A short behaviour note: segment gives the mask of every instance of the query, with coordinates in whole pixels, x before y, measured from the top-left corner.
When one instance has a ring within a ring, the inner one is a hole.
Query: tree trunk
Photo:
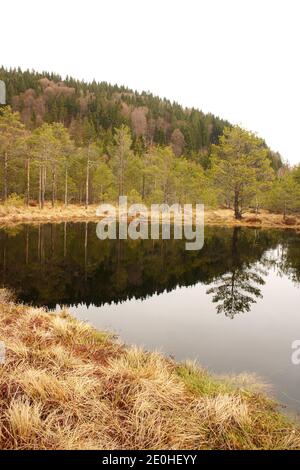
[[[236,190],[234,197],[234,211],[235,217],[238,221],[239,220],[243,217],[242,216],[239,206],[239,194]]]
[[[45,172],[45,168],[43,165],[42,169],[41,180],[41,190],[42,188],[41,195],[41,206],[42,210],[44,208],[45,196],[45,182],[46,176]]]
[[[64,203],[66,207],[68,204],[68,170],[66,166],[65,171],[65,192]]]
[[[40,165],[39,170],[39,207],[41,210],[42,206],[42,168]]]
[[[89,203],[89,168],[90,166],[89,155],[87,160],[86,177],[86,194],[85,207],[87,210]]]
[[[255,199],[255,212],[257,216],[259,213],[259,204],[257,196]]]
[[[287,210],[286,199],[284,202],[283,218],[284,222],[286,219],[286,214]]]
[[[52,174],[52,207],[56,206],[55,205],[56,199],[56,173],[55,169],[53,169]]]
[[[43,168],[43,197],[42,199],[43,207],[44,209],[45,201],[46,187],[47,173],[47,169],[45,165]]]
[[[44,207],[44,199],[45,195],[44,184],[44,167],[42,166],[40,167],[39,184],[39,194],[40,192],[39,198],[40,208],[43,209]]]
[[[29,206],[30,194],[30,160],[31,159],[27,158],[26,166],[27,174],[27,182],[26,199],[26,203],[27,207]]]

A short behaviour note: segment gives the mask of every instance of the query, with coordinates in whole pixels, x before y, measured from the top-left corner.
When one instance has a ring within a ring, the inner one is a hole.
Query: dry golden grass
[[[243,216],[242,220],[236,220],[234,217],[233,211],[229,209],[210,209],[205,211],[205,224],[208,225],[235,226],[257,227],[272,228],[294,228],[299,230],[300,226],[300,215],[293,217],[293,224],[289,223],[289,218],[284,221],[282,214],[271,213],[266,210],[261,210],[259,214],[257,215],[247,211]]]
[[[0,226],[15,225],[22,223],[60,223],[66,221],[96,221],[100,219],[96,214],[97,205],[90,205],[86,210],[83,205],[71,204],[66,207],[60,203],[53,208],[50,203],[47,202],[42,210],[37,207],[32,207],[20,206],[18,207],[0,204]],[[215,209],[205,208],[205,225],[232,226],[264,227],[293,228],[299,230],[300,226],[300,214],[283,220],[282,214],[276,214],[263,210],[258,215],[248,212],[245,213],[242,220],[235,220],[233,211],[229,209]]]
[[[0,368],[0,449],[296,449],[300,448],[300,431],[294,424],[277,411],[277,405],[263,394],[255,378],[246,376],[215,378],[194,363],[178,364],[158,353],[149,353],[134,347],[125,348],[107,334],[98,332],[88,325],[72,318],[66,311],[56,314],[14,303],[6,291],[0,291],[0,339],[6,343],[6,361]]]
[[[58,204],[53,208],[50,203],[46,203],[44,209],[40,209],[39,207],[28,207],[24,205],[18,207],[0,204],[0,224],[6,225],[4,224],[33,223],[46,223],[51,222],[56,223],[67,221],[90,221],[97,220],[96,211],[97,205],[90,205],[87,209],[82,205],[75,205],[71,204],[66,207],[62,204]]]

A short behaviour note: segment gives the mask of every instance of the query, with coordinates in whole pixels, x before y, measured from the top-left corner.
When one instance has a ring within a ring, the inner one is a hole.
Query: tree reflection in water
[[[207,294],[213,294],[213,302],[218,304],[216,308],[218,314],[223,313],[228,317],[233,318],[236,314],[250,311],[252,304],[256,303],[256,298],[263,298],[259,286],[266,284],[261,275],[267,274],[256,262],[248,267],[247,263],[243,263],[243,257],[239,247],[239,240],[240,228],[236,227],[233,229],[232,240],[231,257],[230,262],[231,266],[229,271],[218,278],[214,286],[207,290]]]
[[[216,308],[218,313],[223,313],[232,319],[238,313],[250,312],[252,304],[256,303],[256,298],[262,298],[261,291],[258,286],[262,286],[265,282],[261,276],[257,273],[258,267],[256,265],[256,272],[248,268],[241,269],[237,269],[220,277],[215,287],[208,289],[207,294],[213,294],[213,302],[218,304]]]
[[[208,286],[208,293],[213,294],[213,301],[218,312],[232,318],[238,313],[250,311],[251,307],[261,295],[260,289],[263,284],[264,268],[267,272],[272,269],[289,276],[297,283],[300,279],[300,236],[296,232],[273,230],[257,230],[242,228],[205,227],[205,243],[202,250],[189,252],[185,250],[185,240],[99,240],[96,235],[96,225],[92,223],[64,223],[33,226],[23,225],[0,229],[0,285],[13,289],[20,300],[37,305],[44,305],[54,309],[58,305],[76,305],[80,304],[101,306],[105,304],[118,303],[134,298],[144,299],[153,295],[171,291],[179,286],[192,286],[199,283]],[[274,253],[276,263],[270,262],[270,253]]]

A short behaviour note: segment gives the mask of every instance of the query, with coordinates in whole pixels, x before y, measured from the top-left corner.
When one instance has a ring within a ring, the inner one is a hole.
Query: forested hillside
[[[211,114],[205,114],[199,110],[186,108],[146,92],[140,93],[127,88],[102,82],[87,83],[68,77],[63,81],[60,75],[15,69],[6,70],[2,67],[0,71],[0,79],[5,82],[7,90],[7,105],[0,110],[0,188],[2,200],[37,202],[42,208],[46,200],[51,200],[54,206],[57,201],[89,204],[94,202],[115,201],[120,194],[126,194],[132,202],[177,202],[181,203],[201,201],[210,206],[221,204],[235,208],[236,217],[241,217],[243,205],[263,200],[262,193],[270,189],[269,181],[277,179],[282,163],[281,156],[269,149],[264,141],[253,134],[237,130],[226,121]],[[225,181],[223,173],[230,167],[238,174],[245,175],[243,183],[236,181],[236,188],[232,187],[232,174]],[[231,154],[224,158],[229,147]],[[223,142],[224,152],[222,148],[222,138],[229,142]],[[224,159],[224,168],[219,164]]]
[[[123,124],[130,127],[134,141],[134,149],[138,151],[151,144],[172,145],[177,156],[184,153],[190,156],[207,150],[211,143],[217,143],[218,137],[229,123],[210,114],[205,114],[195,109],[186,109],[175,103],[156,97],[149,93],[138,93],[127,88],[102,82],[85,83],[68,77],[63,81],[59,75],[49,73],[23,72],[19,69],[15,70],[7,70],[0,68],[0,79],[5,81],[7,88],[7,103],[21,113],[22,120],[28,127],[33,128],[44,123],[61,122],[75,134],[81,128],[83,121],[87,120],[97,135],[109,139],[112,130],[119,127]]]

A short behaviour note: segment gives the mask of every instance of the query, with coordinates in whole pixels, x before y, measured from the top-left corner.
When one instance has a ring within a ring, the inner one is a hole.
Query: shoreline
[[[90,205],[86,210],[84,206],[70,205],[66,207],[57,204],[53,209],[49,203],[43,210],[36,207],[7,207],[0,204],[0,227],[24,224],[41,224],[52,223],[75,222],[96,222],[100,220],[96,213],[97,205]],[[287,218],[288,223],[284,223],[282,214],[276,214],[263,210],[257,215],[250,212],[245,213],[242,220],[236,220],[233,215],[233,211],[229,209],[207,209],[204,216],[205,220],[205,225],[210,226],[239,227],[266,228],[264,229],[272,228],[300,230],[300,214],[293,215]]]
[[[281,412],[278,404],[266,394],[267,388],[254,377],[246,373],[235,376],[216,376],[192,362],[179,363],[157,352],[148,352],[134,346],[123,345],[107,332],[98,331],[88,324],[76,319],[66,310],[56,313],[49,313],[46,309],[15,303],[11,294],[2,288],[0,292],[0,339],[5,345],[5,359],[0,366],[0,449],[146,449],[200,449],[236,450],[243,449],[300,449],[300,427]]]

